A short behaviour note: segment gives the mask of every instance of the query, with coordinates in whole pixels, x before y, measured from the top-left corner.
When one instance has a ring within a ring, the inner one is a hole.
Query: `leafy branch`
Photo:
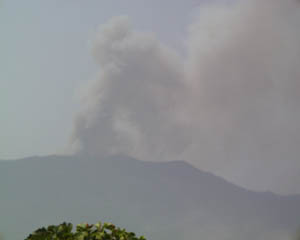
[[[44,227],[37,230],[28,236],[25,240],[147,240],[142,236],[138,237],[132,232],[128,232],[124,229],[119,228],[114,225],[110,223],[103,223],[99,222],[91,225],[84,223],[86,224],[80,224],[76,226],[76,231],[72,233],[73,225],[70,223],[63,223],[57,226],[51,225],[46,228]]]

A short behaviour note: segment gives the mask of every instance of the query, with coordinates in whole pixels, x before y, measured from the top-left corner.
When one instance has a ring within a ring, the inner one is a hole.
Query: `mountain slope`
[[[64,221],[70,221],[76,223],[84,221],[93,222],[100,220],[111,221],[132,231],[144,234],[150,239],[170,239],[175,240],[188,239],[261,239],[274,238],[273,233],[277,236],[296,229],[300,222],[300,196],[281,196],[270,193],[253,192],[245,190],[209,173],[201,171],[184,162],[179,161],[164,163],[142,162],[128,157],[120,156],[98,159],[80,156],[50,156],[46,157],[35,157],[14,161],[0,161],[0,232],[3,232],[7,240],[14,239],[22,239],[33,230],[40,226],[58,223]]]

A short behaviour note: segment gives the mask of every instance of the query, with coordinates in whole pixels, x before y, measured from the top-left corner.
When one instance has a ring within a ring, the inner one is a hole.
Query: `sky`
[[[79,106],[78,102],[77,90],[95,75],[96,69],[90,50],[89,42],[93,39],[97,27],[115,16],[126,15],[130,17],[138,29],[156,33],[164,40],[176,45],[178,49],[182,48],[181,43],[185,29],[195,8],[199,3],[193,0],[184,2],[180,1],[151,1],[131,0],[130,3],[123,1],[100,1],[96,0],[82,1],[78,0],[50,1],[43,1],[31,0],[27,1],[15,0],[2,0],[0,11],[1,42],[0,47],[0,79],[1,83],[0,118],[0,159],[11,159],[34,155],[50,154],[60,150],[68,139],[71,131],[72,118]]]
[[[94,76],[96,71],[95,65],[91,55],[89,42],[92,40],[99,25],[104,23],[114,16],[125,15],[130,17],[138,29],[157,33],[162,39],[181,49],[181,40],[194,8],[199,2],[191,0],[184,3],[180,1],[150,1],[132,0],[128,3],[119,0],[107,1],[90,0],[86,1],[75,0],[53,1],[43,1],[31,0],[27,1],[15,0],[4,0],[1,5],[0,14],[1,41],[0,48],[0,79],[1,83],[0,118],[0,159],[11,159],[34,155],[42,155],[60,151],[62,147],[68,140],[71,130],[72,117],[79,108],[77,90]]]
[[[34,155],[42,155],[56,153],[79,153],[99,156],[115,154],[129,155],[141,160],[158,161],[184,160],[201,169],[209,171],[230,181],[250,189],[283,193],[300,193],[300,163],[299,159],[300,129],[299,89],[300,33],[298,26],[300,19],[300,2],[296,0],[193,1],[174,0],[156,1],[133,0],[129,3],[124,1],[81,1],[77,0],[55,1],[3,1],[1,6],[0,25],[1,32],[0,57],[0,79],[1,83],[0,102],[0,159],[11,159]]]

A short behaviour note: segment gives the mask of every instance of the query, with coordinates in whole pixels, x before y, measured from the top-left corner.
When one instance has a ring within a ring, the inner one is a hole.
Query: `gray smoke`
[[[98,78],[90,86],[85,99],[85,110],[78,115],[75,121],[73,144],[83,152],[93,155],[116,154],[126,154],[147,160],[155,158],[164,159],[170,154],[172,158],[180,153],[188,146],[184,142],[186,138],[182,138],[184,131],[174,116],[182,98],[181,90],[184,86],[184,77],[180,60],[176,53],[161,44],[151,35],[137,33],[131,30],[128,18],[120,17],[113,20],[101,28],[96,39],[93,51],[95,57],[101,68]]]
[[[94,155],[126,154],[142,160],[163,161],[183,159],[202,169],[207,170],[246,187],[259,190],[271,190],[283,193],[300,193],[300,162],[299,158],[300,134],[300,2],[296,0],[246,0],[238,3],[208,5],[200,9],[199,16],[189,28],[189,34],[186,40],[186,56],[182,57],[169,47],[163,44],[154,35],[136,32],[132,29],[128,19],[124,17],[115,18],[101,27],[94,42],[93,53],[100,69],[98,77],[90,83],[83,100],[83,110],[76,116],[70,147],[72,151]]]

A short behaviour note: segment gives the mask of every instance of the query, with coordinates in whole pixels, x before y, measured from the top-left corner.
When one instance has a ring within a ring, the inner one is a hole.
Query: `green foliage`
[[[37,230],[28,236],[25,240],[147,240],[142,236],[137,238],[134,232],[128,232],[124,229],[116,228],[112,223],[106,223],[102,224],[100,222],[93,225],[85,224],[81,224],[77,225],[75,232],[72,233],[73,225],[69,223],[63,223],[57,226],[49,226],[46,228],[41,228]]]

